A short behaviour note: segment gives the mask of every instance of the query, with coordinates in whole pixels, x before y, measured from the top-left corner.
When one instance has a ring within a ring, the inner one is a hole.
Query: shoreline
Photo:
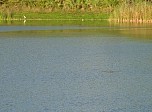
[[[10,18],[2,18],[2,13],[0,16],[0,21],[21,21],[19,20],[24,21],[32,20],[41,21],[45,20],[54,21],[102,21],[102,20],[111,22],[120,23],[147,23],[151,24],[152,23],[152,19],[148,20],[140,19],[117,19],[109,18],[110,16],[110,14],[102,13],[95,13],[91,12],[83,13],[85,12],[77,13],[79,12],[70,13],[66,12],[65,14],[62,12],[57,12],[45,13],[41,13],[37,12],[39,13],[29,12],[21,12],[23,13],[18,13],[12,14],[14,15]]]

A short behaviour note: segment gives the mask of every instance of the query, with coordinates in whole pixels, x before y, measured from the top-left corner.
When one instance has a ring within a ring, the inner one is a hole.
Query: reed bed
[[[121,6],[115,7],[115,8],[112,14],[111,15],[109,20],[111,21],[122,22],[122,23],[125,22],[140,23],[152,23],[152,3],[150,2],[138,2],[140,3],[132,4],[124,4],[126,3],[119,5]]]

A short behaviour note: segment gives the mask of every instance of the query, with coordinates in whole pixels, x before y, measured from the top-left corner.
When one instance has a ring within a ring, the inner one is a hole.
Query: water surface
[[[152,38],[151,27],[146,25],[133,26],[104,24],[105,25],[87,25],[83,23],[78,25],[73,24],[62,24],[44,26],[43,24],[35,26],[27,25],[8,25],[4,24],[0,26],[0,112],[151,112],[152,110],[152,87],[151,89],[152,81]]]

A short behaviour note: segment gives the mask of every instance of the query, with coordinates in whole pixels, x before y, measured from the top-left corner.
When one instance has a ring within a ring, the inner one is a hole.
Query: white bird
[[[24,16],[23,16],[25,20],[26,18],[25,14]]]

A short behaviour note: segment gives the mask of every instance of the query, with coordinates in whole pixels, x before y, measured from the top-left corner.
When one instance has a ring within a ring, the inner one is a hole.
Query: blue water
[[[0,36],[0,112],[152,112],[152,45],[151,40],[145,41],[133,39],[120,35],[111,34],[111,35],[100,33],[91,35],[86,33],[82,35],[83,29],[81,29],[81,33],[77,32],[77,35],[73,35],[72,37],[68,37],[60,32],[62,36],[55,37],[54,35],[47,35],[47,38],[39,35],[39,38],[32,37],[28,31],[26,36],[17,35],[23,32],[16,32],[16,36],[10,37],[11,34],[7,37]],[[6,28],[5,32],[10,32],[10,27]],[[39,32],[36,30],[35,34]]]

